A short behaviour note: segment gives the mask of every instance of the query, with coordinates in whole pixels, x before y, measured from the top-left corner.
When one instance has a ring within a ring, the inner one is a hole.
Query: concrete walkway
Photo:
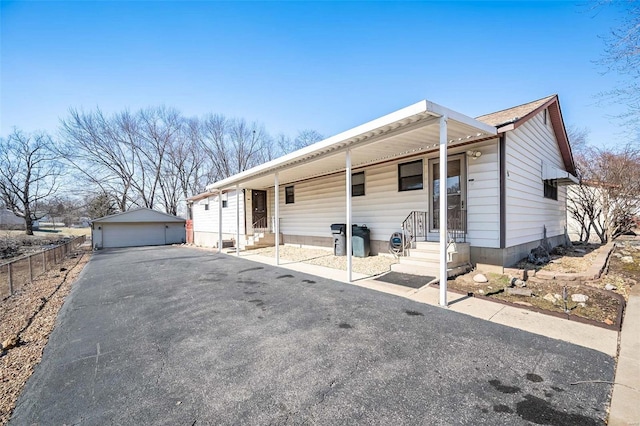
[[[455,293],[448,292],[447,297],[449,305],[447,309],[471,316],[536,334],[549,337],[599,351],[615,358],[618,354],[618,332],[598,327],[488,301]],[[640,425],[640,288],[636,287],[629,298],[620,339],[620,349],[608,425]],[[430,287],[414,289],[373,280],[369,277],[362,274],[353,273],[351,284],[407,298],[411,300],[431,305],[438,306],[439,296],[439,289]],[[280,267],[348,283],[345,271],[281,259]],[[254,261],[272,265],[276,265],[275,258],[243,253],[242,257]]]
[[[612,426],[633,425],[640,425],[640,289],[636,284],[632,289],[627,306],[620,338],[620,346],[609,418],[608,424]]]

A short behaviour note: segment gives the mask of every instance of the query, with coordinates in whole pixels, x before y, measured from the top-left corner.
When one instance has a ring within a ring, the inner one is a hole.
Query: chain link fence
[[[22,257],[6,263],[0,264],[0,298],[7,298],[30,282],[35,278],[53,268],[58,263],[64,259],[66,255],[85,242],[85,235],[75,238],[65,243],[49,248],[37,253]]]

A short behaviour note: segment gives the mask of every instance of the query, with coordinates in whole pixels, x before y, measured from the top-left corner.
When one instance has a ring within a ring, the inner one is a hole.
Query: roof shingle
[[[526,116],[555,97],[557,95],[551,95],[534,101],[510,108],[476,117],[476,120],[495,127],[499,127],[516,122],[520,119]]]

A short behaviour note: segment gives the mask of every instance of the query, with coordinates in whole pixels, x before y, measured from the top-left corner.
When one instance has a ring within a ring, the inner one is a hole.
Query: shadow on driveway
[[[613,380],[614,360],[602,353],[370,290],[207,251],[176,247],[148,247],[98,252],[88,264],[64,306],[43,357],[18,402],[11,424],[272,424],[304,423],[323,424],[523,424],[579,425],[604,424],[611,385],[591,382]]]

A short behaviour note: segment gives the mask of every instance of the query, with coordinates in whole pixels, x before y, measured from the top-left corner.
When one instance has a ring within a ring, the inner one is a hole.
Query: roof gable
[[[185,219],[184,219],[148,208],[138,208],[136,209],[92,220],[93,223],[132,223],[137,222],[141,223],[148,222],[164,223],[169,222],[185,222]]]
[[[476,120],[496,127],[499,133],[503,133],[515,129],[529,120],[545,109],[548,109],[550,119],[566,171],[575,174],[575,165],[572,153],[561,112],[558,96],[555,94],[525,104],[477,117]]]

